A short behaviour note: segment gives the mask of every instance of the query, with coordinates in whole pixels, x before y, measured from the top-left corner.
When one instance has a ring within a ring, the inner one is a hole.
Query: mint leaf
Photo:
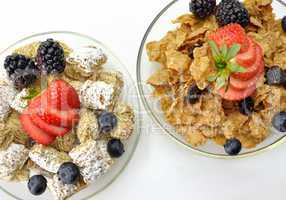
[[[25,100],[30,100],[37,96],[40,92],[38,91],[34,88],[29,88],[28,91],[29,94],[26,96],[22,98]]]
[[[227,61],[228,60],[229,60],[235,57],[238,53],[240,51],[241,45],[237,44],[235,44],[231,46],[228,51],[225,57]]]
[[[237,64],[233,63],[229,63],[227,66],[227,67],[231,72],[238,73],[236,72],[241,73],[246,72],[246,69],[243,67]]]
[[[211,48],[212,54],[216,61],[216,57],[217,59],[220,58],[221,54],[220,56],[220,51],[218,47],[214,41],[211,40],[210,39],[209,44]]]

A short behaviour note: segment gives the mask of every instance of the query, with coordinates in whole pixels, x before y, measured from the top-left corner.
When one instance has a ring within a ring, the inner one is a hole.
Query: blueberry
[[[99,114],[97,118],[98,122],[99,130],[101,133],[108,133],[112,131],[117,125],[117,119],[116,115],[110,112],[104,111],[103,112]]]
[[[286,83],[286,73],[278,66],[275,66],[271,67],[271,68],[267,70],[266,75],[266,81],[268,85],[281,85]]]
[[[254,102],[252,98],[251,97],[247,97],[247,98],[239,102],[239,110],[241,114],[249,116],[250,115],[251,115],[254,110]]]
[[[286,17],[285,15],[282,19],[282,28],[284,31],[285,33],[286,31]]]
[[[28,182],[28,188],[30,192],[34,195],[40,195],[44,193],[46,189],[47,185],[47,181],[45,177],[41,175],[35,175],[31,177]]]
[[[242,148],[241,142],[237,139],[233,138],[232,139],[228,139],[225,144],[224,146],[225,152],[229,155],[234,156],[239,154]]]
[[[199,101],[199,100],[201,96],[203,91],[198,88],[196,84],[192,84],[194,85],[191,85],[188,91],[187,101],[191,104],[194,104]]]
[[[117,158],[122,156],[124,152],[125,152],[123,143],[118,139],[113,139],[109,140],[109,141],[107,145],[107,150],[110,156],[114,158]]]
[[[80,177],[80,172],[78,166],[71,162],[66,162],[61,165],[57,173],[59,178],[60,179],[62,183],[67,184],[75,184],[79,181]]]
[[[272,126],[277,130],[281,132],[286,132],[286,112],[284,111],[281,112],[276,114],[272,119]]]

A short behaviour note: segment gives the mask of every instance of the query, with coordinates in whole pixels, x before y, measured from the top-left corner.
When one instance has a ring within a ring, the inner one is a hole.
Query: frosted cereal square
[[[80,183],[80,182],[75,185],[71,184],[63,184],[60,180],[56,174],[51,178],[47,178],[47,185],[53,196],[54,196],[55,200],[64,200],[77,192],[82,188],[83,188],[84,184]]]
[[[8,147],[8,149],[0,151],[0,178],[4,178],[13,175],[13,173],[19,169],[24,165],[28,158],[29,150],[24,147],[26,146],[22,145],[13,143]]]
[[[107,142],[105,141],[95,141],[91,140],[78,146],[73,149],[69,154],[73,161],[77,166],[79,166],[81,174],[85,183],[89,183],[88,184],[93,182],[99,177],[106,173],[112,165],[114,161],[112,160],[107,151]]]
[[[91,109],[82,108],[80,111],[80,120],[78,124],[76,132],[77,134],[78,140],[79,138],[80,143],[84,143],[88,141],[89,140],[94,140],[98,138],[99,138],[99,132],[97,119],[95,114],[94,111],[90,110]]]
[[[99,81],[103,81],[104,82],[112,85],[115,92],[113,93],[115,93],[114,97],[115,101],[117,101],[122,91],[122,89],[124,85],[123,77],[122,73],[114,70],[104,69],[100,71],[99,72],[97,80]]]
[[[11,110],[10,105],[9,105],[12,101],[14,98],[16,94],[16,92],[13,87],[3,82],[0,82],[0,121],[4,121],[8,117]]]
[[[61,165],[62,164],[71,160],[67,153],[63,152],[60,152],[55,149],[51,147],[47,147],[43,145],[34,145],[29,154],[30,159],[40,167],[45,170],[49,172],[56,173]]]
[[[131,107],[125,103],[120,102],[120,103],[117,104],[114,110],[114,112],[117,117],[117,125],[114,130],[110,133],[113,138],[116,138],[121,140],[125,140],[129,138],[132,134],[134,130],[134,125],[135,121],[134,120],[135,116],[133,111]]]
[[[80,95],[80,100],[82,105],[88,108],[96,110],[108,110],[114,103],[114,95],[115,95],[113,86],[112,85],[102,81],[93,81],[87,80],[81,87],[79,97]]]
[[[17,111],[20,113],[21,113],[25,110],[28,105],[28,100],[24,98],[29,95],[28,89],[24,88],[26,89],[24,89],[16,95],[10,103],[11,108],[15,109]]]

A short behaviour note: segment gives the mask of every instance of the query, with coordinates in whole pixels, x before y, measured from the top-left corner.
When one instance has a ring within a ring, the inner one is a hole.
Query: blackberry
[[[242,3],[237,0],[222,0],[219,5],[218,5],[215,13],[216,19],[218,23],[220,26],[224,26],[231,23],[237,23],[244,27],[245,27],[249,24],[250,20],[248,11],[244,6]]]
[[[37,64],[45,74],[56,73],[61,73],[64,71],[65,67],[65,61],[64,50],[62,46],[56,41],[52,39],[47,39],[47,40],[41,43],[37,51],[37,59],[36,57]]]
[[[13,54],[8,56],[7,56],[4,62],[4,67],[13,83],[16,88],[20,90],[29,86],[35,82],[39,73],[39,69],[37,67],[35,63],[32,59],[28,58],[23,55],[19,54]]]
[[[216,5],[216,0],[191,0],[190,5],[189,3],[190,9],[190,11],[197,17],[203,19],[209,16],[214,12]]]

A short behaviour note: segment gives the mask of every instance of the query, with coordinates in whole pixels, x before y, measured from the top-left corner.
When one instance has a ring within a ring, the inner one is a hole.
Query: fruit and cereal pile
[[[3,70],[5,74],[0,83],[0,178],[9,181],[21,181],[28,180],[28,188],[33,195],[41,195],[48,188],[57,200],[63,200],[81,190],[89,184],[99,180],[101,176],[108,172],[117,159],[124,154],[127,141],[134,131],[134,111],[128,104],[121,101],[121,93],[124,84],[122,73],[103,67],[108,58],[100,48],[93,46],[85,46],[74,50],[63,43],[50,38],[45,41],[29,44],[16,50],[5,59]]]
[[[147,46],[147,51],[150,61],[159,63],[160,67],[149,77],[148,82],[154,90],[152,95],[158,99],[165,118],[188,143],[194,147],[204,145],[209,139],[223,146],[228,155],[238,155],[242,148],[254,148],[268,137],[270,133],[269,129],[271,125],[280,132],[286,132],[286,17],[276,20],[272,5],[272,0],[245,0],[243,3],[237,0],[190,0],[190,13],[181,16],[172,22],[179,25],[176,29],[168,32],[161,40],[149,42]]]

